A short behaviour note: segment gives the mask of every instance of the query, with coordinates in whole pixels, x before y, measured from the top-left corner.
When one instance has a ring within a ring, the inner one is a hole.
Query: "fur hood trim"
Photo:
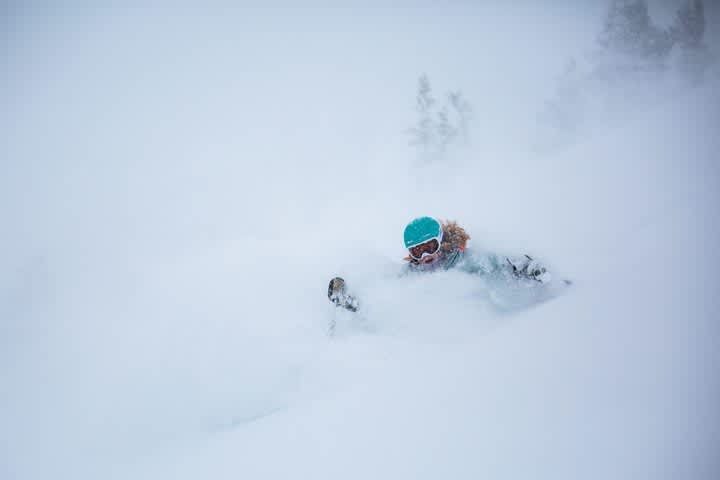
[[[466,231],[454,221],[443,221],[441,222],[443,233],[443,240],[441,244],[441,249],[447,253],[457,250],[465,251],[467,242],[470,238]]]

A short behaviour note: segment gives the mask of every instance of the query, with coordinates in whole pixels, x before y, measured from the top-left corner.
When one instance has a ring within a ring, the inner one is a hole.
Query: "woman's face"
[[[427,255],[423,256],[423,258],[419,260],[419,264],[426,266],[430,266],[437,262],[439,260],[440,256],[440,250],[437,251],[437,252],[431,255]]]
[[[426,255],[418,261],[417,265],[420,270],[428,271],[432,271],[436,269],[440,264],[440,259],[441,255],[440,251],[439,251],[431,255]]]

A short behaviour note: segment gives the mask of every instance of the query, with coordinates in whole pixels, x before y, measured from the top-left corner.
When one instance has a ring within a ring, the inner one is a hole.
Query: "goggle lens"
[[[440,247],[439,243],[437,239],[433,239],[429,241],[409,248],[409,252],[411,257],[417,260],[420,260],[424,254],[433,255],[438,251]]]

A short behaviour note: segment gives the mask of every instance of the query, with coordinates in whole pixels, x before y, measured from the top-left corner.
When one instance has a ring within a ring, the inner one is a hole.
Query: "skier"
[[[402,275],[408,274],[456,269],[472,274],[484,277],[536,285],[547,284],[551,281],[550,273],[529,255],[516,258],[504,257],[491,253],[481,254],[470,251],[466,245],[470,237],[465,230],[454,221],[441,222],[434,218],[425,216],[411,220],[404,230],[404,244],[408,251]],[[354,312],[359,309],[359,300],[348,292],[344,279],[336,277],[330,280],[328,288],[328,298],[335,305]]]

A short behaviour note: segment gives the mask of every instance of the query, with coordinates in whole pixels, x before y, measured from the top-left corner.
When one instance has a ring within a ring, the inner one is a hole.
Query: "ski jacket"
[[[441,271],[456,269],[470,274],[493,277],[524,277],[544,283],[550,278],[545,269],[527,255],[509,257],[487,252],[480,252],[467,248],[467,242],[470,238],[466,231],[454,221],[442,221],[441,225],[443,230],[443,238],[439,260],[429,265],[424,265],[409,256],[404,259],[407,263],[401,274]]]

